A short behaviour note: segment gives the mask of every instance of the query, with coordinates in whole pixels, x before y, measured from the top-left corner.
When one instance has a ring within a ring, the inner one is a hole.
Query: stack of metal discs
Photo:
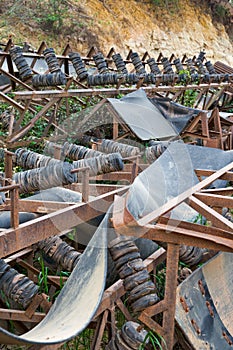
[[[48,66],[50,72],[53,73],[57,72],[61,72],[61,69],[57,58],[55,52],[53,48],[46,48],[43,52],[45,60]]]
[[[138,74],[134,73],[130,73],[124,76],[125,80],[125,82],[131,85],[138,83],[139,79],[139,78]]]
[[[138,155],[140,153],[140,149],[137,147],[121,143],[112,140],[104,139],[103,139],[98,142],[97,141],[96,146],[97,150],[104,153],[112,153],[117,152],[119,153],[125,158]]]
[[[1,129],[3,131],[8,131],[11,117],[12,116],[12,112],[8,109],[6,110],[2,113],[1,113],[0,117]]]
[[[39,288],[36,284],[23,274],[18,273],[15,269],[11,268],[12,267],[3,261],[5,260],[0,259],[0,289],[4,294],[7,297],[14,301],[20,305],[25,309],[26,309],[32,300],[34,296],[38,293]]]
[[[98,53],[94,55],[93,54],[93,59],[100,74],[106,73],[108,70],[107,62],[106,62],[104,57],[102,53],[98,52],[100,53]]]
[[[113,85],[117,84],[118,80],[119,77],[117,73],[106,73],[102,74],[96,74],[88,75],[87,81],[87,85],[89,86],[108,85]]]
[[[176,58],[173,62],[175,65],[178,73],[179,72],[184,70],[184,68],[179,58]]]
[[[137,323],[132,321],[128,321],[122,326],[121,330],[116,333],[115,339],[113,338],[109,343],[105,349],[108,350],[138,350],[143,343],[146,345],[149,341],[146,337],[148,333],[141,325]]]
[[[180,261],[181,261],[186,264],[190,267],[196,266],[200,263],[204,261],[205,255],[208,251],[208,250],[204,248],[194,247],[195,246],[180,245],[180,249],[179,253],[180,257]]]
[[[152,163],[161,156],[161,155],[167,148],[169,144],[169,143],[165,141],[166,142],[158,141],[153,141],[153,143],[151,142],[152,145],[151,146],[146,148],[145,153],[146,160],[151,164]]]
[[[52,86],[65,85],[67,81],[65,74],[62,72],[54,72],[56,73],[42,74],[38,74],[34,75],[32,79],[32,83],[34,87],[41,87]]]
[[[212,63],[210,62],[212,61],[206,61],[205,65],[208,71],[211,75],[216,74],[216,71]]]
[[[85,80],[88,76],[88,72],[82,59],[80,55],[76,52],[75,52],[68,53],[76,72],[79,79],[81,81]]]
[[[39,242],[38,245],[39,249],[43,250],[45,254],[64,269],[67,271],[72,271],[78,262],[81,255],[82,254],[76,251],[76,250],[61,239],[61,238],[57,236],[53,236]]]
[[[65,142],[63,145],[62,150],[64,155],[68,158],[72,160],[77,160],[95,157],[97,157],[101,155],[103,155],[104,154],[100,152],[80,145],[72,144]]]
[[[140,256],[140,253],[138,248],[131,238],[124,236],[120,236],[109,243],[109,250],[112,258],[115,264],[116,269],[120,277],[123,281],[124,289],[129,293],[128,300],[133,313],[139,312],[143,310],[149,306],[156,304],[159,300],[155,290],[156,289],[154,284],[150,278],[150,276]]]
[[[89,172],[90,176],[95,176],[100,174],[123,170],[124,166],[121,155],[118,153],[111,153],[113,154],[105,155],[101,155],[97,157],[90,158],[78,160],[79,161],[74,161],[73,164],[74,168],[90,167],[89,168]]]
[[[161,74],[161,72],[159,68],[157,63],[154,58],[149,58],[147,61],[148,64],[152,73],[155,73],[153,74],[157,75]]]
[[[143,80],[144,78],[143,82],[147,84],[155,84],[156,82],[156,77],[154,73],[148,73],[143,75]]]
[[[137,52],[132,52],[134,53],[131,53],[130,57],[137,73],[140,74],[146,74],[146,71],[144,66]]]
[[[22,172],[15,173],[13,176],[15,183],[20,185],[19,190],[20,193],[28,193],[32,192],[46,189],[59,186],[67,185],[72,183],[77,182],[77,176],[75,173],[73,174],[70,172],[75,168],[72,164],[65,162],[57,162],[51,166],[49,165],[45,167],[33,169]]]
[[[33,73],[26,60],[23,55],[23,51],[21,47],[17,46],[13,46],[9,51],[10,55],[16,66],[18,70],[21,80],[24,81],[31,77],[33,74]]]
[[[38,153],[22,148],[18,148],[15,153],[14,161],[16,165],[20,166],[24,169],[31,169],[43,167],[50,165],[50,166],[57,163],[62,161],[55,159],[48,156],[42,155]]]
[[[164,68],[164,72],[167,74],[174,74],[174,72],[172,68],[171,62],[169,61],[167,57],[163,57],[161,60],[162,63]]]
[[[114,62],[119,73],[125,74],[129,74],[128,73],[125,62],[123,60],[120,54],[118,53],[113,55],[112,54],[112,58]]]

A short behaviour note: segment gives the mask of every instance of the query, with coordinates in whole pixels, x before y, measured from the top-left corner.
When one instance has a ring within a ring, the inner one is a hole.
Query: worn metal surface
[[[39,324],[30,331],[20,336],[15,335],[1,328],[0,329],[0,340],[1,344],[54,344],[61,343],[68,340],[77,335],[88,326],[98,307],[104,290],[107,265],[107,237],[108,215],[98,229],[82,255],[79,261],[47,315]]]
[[[195,349],[209,349],[207,350],[231,349],[233,344],[232,296],[233,292],[232,273],[233,253],[220,253],[210,261],[194,272],[183,282],[177,287],[176,312],[176,320],[188,340]]]
[[[175,130],[166,120],[162,114],[157,107],[152,104],[147,98],[145,93],[143,90],[139,90],[119,99],[108,99],[114,108],[122,119],[129,127],[141,140],[158,139],[166,139],[178,136]]]

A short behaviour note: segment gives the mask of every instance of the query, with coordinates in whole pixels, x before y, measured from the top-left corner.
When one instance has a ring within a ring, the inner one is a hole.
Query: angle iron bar
[[[120,88],[118,89],[111,88],[89,89],[74,89],[66,91],[52,90],[38,91],[28,92],[30,91],[24,92],[15,92],[15,100],[22,99],[45,98],[45,97],[49,98],[54,97],[61,98],[69,98],[75,96],[97,96],[101,94],[108,96],[112,96],[120,94],[126,94],[137,90],[137,87],[125,88]],[[215,88],[220,88],[223,86],[229,87],[233,85],[230,83],[219,83],[221,84],[214,83],[209,84],[192,85],[180,86],[159,86],[155,87],[149,86],[142,87],[145,92],[149,92],[154,93],[158,92],[175,91],[191,89],[196,90],[200,89]]]
[[[143,226],[154,220],[165,213],[169,211],[179,204],[192,195],[196,192],[206,187],[216,180],[229,171],[233,168],[233,162],[232,162],[227,165],[209,176],[202,181],[195,185],[191,188],[185,191],[160,207],[142,218],[137,221],[138,226]]]
[[[212,250],[220,251],[233,252],[233,235],[229,232],[225,231],[228,235],[231,234],[232,236],[230,239],[200,232],[194,230],[186,229],[179,227],[175,227],[172,225],[158,224],[154,225],[148,224],[144,228],[148,230],[143,237],[156,241],[160,241],[170,243],[178,244],[182,244],[190,246],[194,246],[202,248],[208,248]]]
[[[19,227],[15,229],[11,228],[0,232],[0,257],[5,257],[28,246],[53,235],[59,234],[60,232],[74,227],[93,218],[105,213],[113,200],[116,194],[122,194],[129,189],[129,185],[124,187],[100,196],[87,203],[78,203],[74,205],[40,217],[19,225]]]

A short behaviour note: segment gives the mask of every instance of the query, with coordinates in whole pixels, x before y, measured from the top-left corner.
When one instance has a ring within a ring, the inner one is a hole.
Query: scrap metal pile
[[[86,58],[67,47],[62,56],[57,56],[52,48],[41,46],[37,53],[25,53],[10,41],[0,53],[1,63],[0,73],[10,79],[1,89],[1,99],[21,112],[18,120],[11,111],[0,116],[3,124],[8,133],[0,153],[4,168],[1,178],[0,209],[0,302],[0,344],[31,345],[42,349],[50,346],[57,347],[79,335],[88,327],[94,327],[91,349],[123,350],[138,349],[141,344],[150,349],[149,340],[150,330],[157,332],[163,338],[162,345],[169,350],[178,342],[183,349],[231,348],[233,341],[233,333],[231,327],[232,303],[227,303],[227,311],[222,299],[231,299],[232,291],[232,195],[233,167],[232,130],[233,124],[231,110],[233,73],[221,72],[225,67],[218,63],[214,65],[205,59],[204,51],[194,58],[172,56],[169,60],[161,54],[156,61],[146,53],[141,60],[137,53],[130,52],[125,60],[112,49],[106,57],[92,48]],[[71,119],[68,130],[62,125],[56,125],[54,135],[43,138],[43,155],[25,147],[23,139],[41,117],[45,117],[48,110],[55,105],[54,114],[47,122],[51,126],[55,113],[59,108],[62,98],[100,95],[104,92],[111,97],[123,91],[124,97],[103,99],[82,117],[79,124],[74,126]],[[180,104],[190,85],[198,91],[193,109]],[[25,126],[21,127],[26,110],[34,110],[36,103],[42,107]],[[166,282],[162,294],[157,281],[158,275],[166,269]],[[97,136],[96,131],[106,125],[113,138]],[[35,69],[40,60],[47,63],[42,75]],[[117,327],[116,317],[120,310],[125,319],[121,327]],[[6,94],[15,89],[15,100]],[[95,85],[108,87],[104,89],[89,89]],[[219,291],[219,275],[224,298]],[[71,77],[71,63],[76,75]],[[70,89],[71,82],[79,88]],[[179,262],[186,265],[184,270],[179,266]],[[19,86],[27,91],[16,91]]]

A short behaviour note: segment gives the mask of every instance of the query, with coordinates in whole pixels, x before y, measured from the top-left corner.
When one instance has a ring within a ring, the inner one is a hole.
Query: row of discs
[[[140,256],[139,249],[131,238],[124,236],[120,236],[112,241],[109,246],[109,250],[114,263],[120,277],[123,281],[124,289],[129,293],[128,302],[130,305],[133,313],[139,312],[150,306],[155,304],[160,300],[156,293],[154,283],[151,281],[150,276]]]
[[[10,55],[16,66],[18,70],[20,78],[24,81],[31,77],[33,73],[26,60],[23,55],[23,51],[21,47],[17,46],[13,46],[9,51]]]
[[[66,76],[63,72],[53,72],[55,73],[43,74],[39,74],[33,75],[32,80],[32,85],[35,87],[41,87],[52,86],[65,85],[67,81]]]
[[[152,163],[161,156],[162,152],[163,154],[166,149],[167,149],[168,145],[168,143],[160,142],[156,142],[151,146],[146,148],[145,153],[146,160],[151,164]]]
[[[90,173],[89,171],[90,176],[95,176],[100,174],[123,170],[124,165],[122,159],[121,155],[118,153],[111,153],[113,154],[105,155],[101,155],[97,157],[78,160],[73,162],[74,168],[90,167],[89,168]]]
[[[109,153],[107,154],[112,153],[119,152],[122,156],[124,158],[137,155],[140,153],[140,149],[137,147],[113,141],[113,140],[104,139],[102,140],[96,144],[96,147],[100,152]]]
[[[20,172],[14,174],[13,179],[15,183],[20,185],[19,190],[20,193],[28,193],[32,192],[46,189],[59,186],[65,185],[77,182],[77,175],[70,172],[74,169],[72,164],[65,162],[58,162],[52,166],[48,166],[40,168],[31,169],[26,171]]]
[[[61,161],[58,160],[32,151],[30,151],[24,148],[18,148],[15,153],[15,155],[14,160],[16,165],[20,166],[24,169],[32,169],[36,168],[45,167],[49,165],[52,165],[57,163]]]
[[[65,142],[62,148],[62,153],[68,158],[72,160],[80,160],[80,159],[96,157],[104,154],[100,152],[86,147],[74,144],[70,144],[67,142]]]
[[[36,284],[23,274],[19,274],[15,269],[11,268],[12,267],[3,261],[5,260],[0,259],[0,289],[6,297],[8,297],[16,302],[20,305],[25,309],[29,305],[33,298],[37,293],[39,288]]]
[[[39,242],[38,245],[39,248],[44,251],[44,253],[64,269],[67,271],[72,271],[73,269],[76,265],[80,257],[81,253],[78,252],[72,247],[65,242],[58,236],[47,237],[46,239]]]

